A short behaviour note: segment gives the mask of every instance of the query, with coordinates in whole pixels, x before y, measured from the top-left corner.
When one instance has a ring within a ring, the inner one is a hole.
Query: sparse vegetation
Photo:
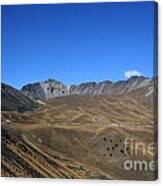
[[[133,137],[147,144],[153,141],[154,130],[153,129],[155,124],[152,110],[149,107],[151,99],[148,100],[149,104],[144,104],[144,99],[137,99],[137,96],[141,97],[137,89],[129,93],[116,96],[93,95],[71,95],[50,99],[45,104],[41,104],[38,108],[31,112],[5,111],[2,112],[2,176],[37,177],[72,178],[86,178],[119,179],[154,180],[154,172],[150,171],[128,171],[124,169],[123,162],[127,159],[142,159],[149,160],[155,157],[148,155],[141,157],[142,153],[138,153],[138,155],[134,157],[129,153],[125,155],[125,151],[129,152],[129,147],[125,148],[124,142],[126,138]]]

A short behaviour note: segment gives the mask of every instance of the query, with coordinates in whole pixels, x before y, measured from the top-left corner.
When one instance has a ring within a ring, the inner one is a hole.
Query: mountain
[[[93,82],[87,83],[83,83],[79,85],[76,86],[76,85],[71,86],[70,89],[71,94],[79,94],[86,95],[84,94],[93,95],[117,95],[130,92],[138,88],[143,87],[150,84],[152,79],[141,76],[134,76],[129,79],[125,81],[119,81],[114,83],[110,81],[104,81],[99,83]]]
[[[2,151],[1,158],[2,176],[23,177],[68,178],[95,179],[145,180],[155,180],[157,176],[157,146],[155,138],[157,133],[157,111],[155,97],[157,101],[157,79],[151,79],[143,77],[133,77],[125,81],[114,82],[106,81],[100,83],[92,82],[68,87],[60,82],[51,79],[45,82],[32,84],[25,86],[25,94],[30,96],[34,100],[40,99],[47,102],[38,106],[38,108],[31,112],[2,111]],[[6,85],[2,87],[2,105],[7,104],[8,107],[12,107],[14,101],[14,106],[18,104],[23,97],[31,101],[32,100],[20,92],[12,88],[4,88]],[[153,153],[148,153],[148,149],[144,154],[144,148],[137,148],[137,153],[133,152],[133,146],[139,143],[147,149],[152,146],[154,148]],[[133,167],[129,170],[124,167],[126,160],[134,163],[138,161],[143,164]],[[148,168],[143,163],[146,162],[149,168],[151,162],[156,163],[156,167],[155,171]],[[10,101],[5,102],[6,96]],[[129,140],[126,147],[126,139]],[[4,94],[4,89],[8,92]]]
[[[31,99],[27,96],[26,97],[23,93],[16,89],[6,84],[2,83],[1,86],[1,107],[2,111],[19,111],[21,112],[26,111],[30,111],[35,110],[33,109],[37,107],[37,104]]]
[[[133,94],[127,93],[128,94],[115,96],[101,95],[71,95],[59,97],[54,99],[50,99],[42,106],[34,112],[27,112],[21,113],[17,112],[3,113],[2,130],[2,176],[38,177],[59,178],[103,179],[140,180],[152,180],[156,179],[156,172],[149,170],[126,170],[124,167],[124,162],[130,160],[135,160],[144,161],[148,163],[156,158],[157,148],[154,154],[143,153],[143,148],[138,148],[138,153],[133,155],[130,140],[127,148],[124,144],[126,139],[133,139],[142,144],[146,147],[154,141],[154,137],[156,125],[153,115],[152,108],[147,109],[145,105],[138,99],[133,98]],[[10,119],[10,125],[5,123]]]
[[[38,99],[44,101],[54,97],[57,97],[69,95],[77,95],[75,94],[84,95],[117,95],[130,92],[133,90],[150,85],[152,85],[152,79],[141,76],[135,76],[125,81],[111,82],[113,81],[105,81],[97,83],[95,82],[89,82],[83,83],[79,85],[74,85],[68,86],[58,81],[51,79],[47,80],[47,81],[30,84],[24,86],[21,90],[25,95],[27,95],[33,99],[36,100]]]
[[[68,87],[62,83],[56,80],[52,79],[48,79],[47,81],[34,83],[32,84],[28,84],[22,87],[21,91],[26,95],[35,100],[40,100],[44,101],[54,97],[65,96],[63,95],[68,95],[69,91],[68,92]]]

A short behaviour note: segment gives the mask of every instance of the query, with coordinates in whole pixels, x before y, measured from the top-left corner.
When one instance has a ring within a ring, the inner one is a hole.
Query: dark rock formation
[[[38,106],[37,105],[33,100],[26,96],[18,90],[10,86],[3,83],[1,85],[1,107],[2,111],[17,111],[22,112],[27,111],[31,111]]]

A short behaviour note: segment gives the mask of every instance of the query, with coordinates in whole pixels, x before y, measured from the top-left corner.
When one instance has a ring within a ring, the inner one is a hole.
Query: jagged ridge
[[[152,85],[152,79],[141,76],[135,76],[125,81],[111,82],[113,81],[105,81],[97,83],[95,82],[89,82],[83,83],[79,85],[74,85],[68,86],[58,81],[51,79],[47,80],[47,81],[30,84],[28,84],[22,87],[21,91],[26,95],[27,95],[35,100],[40,100],[45,101],[51,98],[56,97],[78,94],[83,95],[116,95],[131,92],[131,91],[144,86],[151,85]]]

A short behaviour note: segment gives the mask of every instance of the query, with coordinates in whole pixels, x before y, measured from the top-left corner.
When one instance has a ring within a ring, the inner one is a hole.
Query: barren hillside
[[[154,120],[153,110],[148,107],[150,103],[151,99],[145,100],[149,104],[144,104],[143,99],[137,99],[135,92],[125,95],[111,96],[71,95],[50,99],[44,104],[34,111],[21,113],[4,111],[2,113],[2,176],[17,176],[40,177],[69,178],[88,178],[111,179],[120,179],[153,180],[156,176],[154,171],[146,170],[140,171],[124,170],[124,164],[125,160],[130,160],[134,159],[150,161],[156,159],[156,154],[151,155],[147,154],[143,155],[141,147],[137,154],[132,155],[130,147],[125,148],[124,143],[126,138],[133,138],[137,141],[142,141],[146,146],[154,141],[154,133],[157,129]]]

